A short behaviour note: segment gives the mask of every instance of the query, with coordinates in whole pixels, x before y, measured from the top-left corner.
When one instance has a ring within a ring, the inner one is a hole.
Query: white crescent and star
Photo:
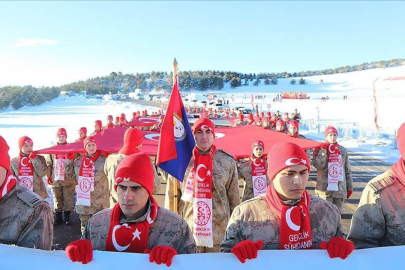
[[[28,165],[29,162],[28,157],[22,157],[21,159],[21,163],[24,167]],[[24,161],[27,160],[27,161],[25,164]]]
[[[285,219],[286,217],[286,222],[287,224],[290,228],[291,229],[295,231],[299,231],[300,227],[301,226],[296,225],[291,219],[291,211],[296,207],[294,206],[290,208],[286,211]]]
[[[86,162],[90,159],[85,158],[84,163],[83,162],[84,167],[88,168],[87,167],[92,163],[90,162],[91,163]]]
[[[335,151],[332,151],[332,148],[333,144],[330,144],[329,147],[329,152],[331,153],[335,153]]]
[[[296,157],[292,158],[290,158],[285,161],[285,165],[291,166],[294,165],[299,165],[301,163],[304,165],[306,165],[307,161],[305,159],[301,159]]]
[[[115,225],[113,229],[112,236],[112,240],[113,244],[117,251],[123,251],[127,249],[131,244],[131,243],[126,246],[120,246],[117,242],[115,236],[115,231],[122,226],[126,227],[126,228],[130,229],[129,225],[126,223],[122,224],[124,225]],[[141,232],[137,229],[131,234],[133,234],[133,238],[132,238],[131,242],[135,240],[134,239],[138,238],[138,240],[140,240],[140,236]]]
[[[199,169],[204,168],[202,167],[206,168],[207,167],[203,164],[199,164],[197,167],[196,172],[196,177],[198,181],[204,181],[205,177],[203,178],[202,179],[199,175]],[[208,175],[208,172],[207,173]]]
[[[253,162],[255,166],[259,166],[262,161],[262,159],[260,159],[259,158],[260,162],[259,164],[256,164],[256,160],[258,160],[258,159],[254,159]]]

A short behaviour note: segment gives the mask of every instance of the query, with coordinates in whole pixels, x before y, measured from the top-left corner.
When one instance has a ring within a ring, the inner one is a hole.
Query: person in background
[[[54,221],[54,225],[62,224],[64,220],[66,225],[70,225],[70,214],[73,209],[73,196],[77,182],[76,178],[71,178],[66,175],[66,170],[69,170],[69,166],[73,166],[72,160],[74,157],[73,153],[60,153],[56,154],[45,155],[47,167],[48,167],[47,182],[51,189],[53,197],[54,212],[55,216]],[[67,134],[65,128],[59,128],[56,135],[57,137],[57,145],[59,146],[66,145]]]
[[[276,121],[275,131],[283,133],[285,133],[285,122],[282,120],[280,119]]]
[[[75,210],[78,215],[79,213],[81,224],[81,230],[83,231],[87,222],[91,216],[100,211],[109,207],[108,180],[104,172],[104,166],[106,158],[104,156],[97,148],[97,138],[90,136],[84,140],[83,144],[86,151],[86,154],[75,159],[73,163],[74,170],[72,169],[67,172],[68,176],[78,179],[77,197]]]
[[[300,120],[302,120],[301,114],[296,110],[298,109],[295,109],[293,115],[292,114],[292,119],[297,121],[299,124]]]
[[[103,131],[102,126],[102,121],[100,120],[96,120],[95,123],[95,129],[93,133],[92,132],[91,136],[94,136],[101,133]]]
[[[154,179],[154,173],[149,157],[144,153],[137,153],[124,158],[118,167],[114,183],[114,187],[118,196],[118,201],[113,208],[106,209],[93,215],[87,223],[82,238],[71,243],[66,248],[66,255],[74,262],[81,262],[85,264],[92,261],[93,249],[117,252],[149,253],[149,261],[170,266],[175,255],[197,253],[196,245],[187,223],[178,215],[159,206],[152,194]]]
[[[138,129],[134,128],[128,128],[124,134],[124,145],[117,154],[111,154],[107,157],[104,168],[104,172],[108,179],[109,192],[110,200],[110,207],[112,207],[118,200],[117,194],[114,189],[115,174],[120,163],[124,158],[130,155],[140,152],[142,148],[143,136],[142,132]],[[156,171],[155,166],[152,166],[154,173],[154,187],[153,192],[154,194],[158,192],[160,188],[161,181],[160,177]]]
[[[324,132],[326,142],[314,150],[313,155],[313,164],[317,171],[317,180],[315,189],[315,193],[317,196],[327,200],[337,206],[340,212],[342,211],[344,200],[349,199],[353,192],[353,183],[351,175],[351,169],[347,149],[337,143],[338,133],[337,129],[329,125]]]
[[[105,130],[112,128],[114,128],[113,117],[112,115],[108,115],[106,119],[107,120],[107,124],[102,128]]]
[[[267,186],[271,183],[266,174],[268,165],[267,160],[263,155],[264,151],[264,144],[261,140],[257,140],[252,143],[252,154],[249,160],[242,162],[238,169],[239,179],[244,181],[244,186],[242,198],[242,202],[243,202],[266,192]]]
[[[19,138],[18,144],[20,151],[19,155],[11,160],[10,170],[20,183],[27,188],[37,194],[42,198],[45,199],[49,197],[43,180],[41,179],[47,174],[47,167],[46,162],[44,156],[38,155],[36,151],[33,151],[33,141],[27,136],[23,136]]]
[[[115,121],[115,126],[120,126],[120,117],[118,116],[116,116]]]
[[[288,135],[290,135],[292,137],[297,138],[306,139],[306,137],[300,134],[299,133],[299,122],[295,120],[290,120],[289,124]]]
[[[10,168],[9,146],[2,136],[0,136],[0,219],[1,223],[0,230],[0,244],[16,245],[22,247],[46,250],[51,250],[53,241],[52,211],[48,203],[43,200],[42,198],[19,183],[15,176],[11,173]]]
[[[189,225],[192,231],[200,253],[219,252],[219,246],[223,238],[229,218],[234,208],[240,203],[237,168],[234,157],[220,149],[216,149],[214,144],[215,132],[213,122],[207,118],[200,118],[194,123],[193,132],[196,145],[193,151],[193,156],[190,161],[185,174],[184,181],[178,186],[177,191],[178,197],[174,199],[174,181],[179,181],[173,177],[169,175],[167,183],[165,207],[172,210],[174,200],[178,201],[177,213],[181,214]]]
[[[82,127],[80,129],[79,127],[78,133],[79,137],[76,141],[75,139],[75,142],[82,142],[87,136],[87,129],[86,127]]]
[[[272,146],[267,157],[269,166],[267,173],[272,183],[267,189],[266,193],[244,202],[235,208],[229,221],[221,247],[221,252],[231,252],[243,263],[248,259],[256,258],[259,250],[279,250],[316,249],[326,249],[331,259],[337,257],[345,260],[354,249],[353,243],[342,238],[343,235],[340,214],[336,206],[324,200],[310,194],[305,189],[308,181],[310,168],[309,161],[303,149],[296,144],[289,142],[281,142]]]
[[[405,240],[404,236],[405,228],[405,217],[403,213],[405,205],[405,124],[402,124],[398,130],[397,135],[398,149],[401,156],[397,162],[389,169],[385,172],[377,176],[369,181],[363,190],[361,198],[357,208],[352,217],[350,229],[348,235],[348,240],[352,241],[357,249],[391,246],[396,246],[405,245]]]

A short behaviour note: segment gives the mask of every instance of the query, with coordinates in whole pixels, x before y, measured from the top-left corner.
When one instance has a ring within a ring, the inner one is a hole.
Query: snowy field
[[[264,100],[254,100],[260,110],[266,112],[270,106],[271,113],[276,111],[292,113],[296,108],[301,113],[303,120],[300,132],[309,138],[320,141],[324,140],[323,131],[327,125],[335,125],[341,133],[338,142],[350,150],[366,155],[373,156],[390,164],[395,163],[399,156],[398,150],[395,146],[395,133],[398,128],[405,120],[405,115],[401,113],[401,108],[405,102],[405,82],[403,78],[405,74],[405,66],[385,69],[377,69],[333,75],[305,77],[306,85],[290,85],[291,79],[279,79],[277,85],[264,85],[263,80],[258,87],[251,85],[232,89],[227,85],[221,91],[226,96],[238,96],[230,106],[243,105],[251,108],[251,94],[266,93],[270,96],[276,96],[277,92],[294,91],[306,92],[310,99],[304,100],[284,100],[280,102],[274,102],[270,99]],[[112,114],[114,118],[122,113],[126,113],[127,119],[131,119],[133,112],[146,109],[151,112],[160,108],[138,105],[133,103],[109,100],[87,99],[83,97],[60,97],[50,102],[34,107],[24,107],[17,111],[11,109],[0,111],[0,133],[10,145],[10,157],[18,155],[18,138],[26,134],[34,140],[34,151],[54,145],[57,128],[65,127],[68,134],[68,142],[72,142],[77,139],[77,130],[83,126],[87,127],[89,135],[94,129],[94,120],[102,120],[104,125],[107,114]],[[373,80],[375,80],[379,115],[378,123],[381,128],[378,145],[375,136],[373,96]],[[322,102],[320,98],[326,96],[330,97],[327,102]],[[193,93],[200,97],[208,92],[197,92]],[[348,99],[343,101],[343,95],[347,95]],[[402,76],[402,80],[394,79]]]

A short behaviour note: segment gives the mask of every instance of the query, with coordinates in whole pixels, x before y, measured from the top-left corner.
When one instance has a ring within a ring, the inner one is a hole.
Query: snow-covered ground
[[[279,79],[277,85],[264,85],[263,80],[257,88],[251,81],[249,86],[244,86],[234,89],[227,85],[220,92],[229,97],[234,96],[234,102],[231,106],[243,104],[247,107],[251,107],[251,94],[266,93],[273,98],[280,92],[296,91],[306,92],[310,99],[304,100],[284,100],[280,102],[274,102],[270,99],[254,101],[262,111],[267,111],[269,107],[271,112],[279,111],[292,113],[297,108],[303,118],[301,133],[311,139],[323,141],[323,131],[328,124],[337,125],[342,133],[338,141],[350,150],[378,158],[391,164],[398,160],[399,154],[393,142],[396,130],[405,120],[405,114],[401,114],[401,108],[405,102],[405,80],[396,80],[392,78],[405,77],[405,66],[392,68],[368,70],[341,74],[305,77],[306,85],[290,85],[291,79]],[[26,134],[34,140],[34,149],[40,149],[48,147],[55,143],[55,135],[58,128],[65,127],[68,133],[68,142],[73,142],[77,137],[77,130],[83,126],[87,127],[89,134],[94,130],[94,120],[102,120],[104,125],[107,114],[111,114],[115,117],[124,112],[129,120],[134,112],[140,110],[156,111],[160,108],[144,106],[133,103],[109,100],[87,99],[83,97],[60,97],[50,102],[34,107],[24,107],[17,111],[11,109],[0,111],[0,133],[10,145],[10,156],[16,156],[18,152],[18,138]],[[375,139],[373,96],[373,80],[375,80],[379,116],[378,123],[381,127],[379,145]],[[208,93],[196,91],[194,94],[200,97]],[[330,97],[327,102],[323,102],[319,99],[326,96]],[[343,95],[347,95],[348,99],[343,101]],[[320,132],[316,129],[319,122]],[[362,136],[357,135],[361,129]]]

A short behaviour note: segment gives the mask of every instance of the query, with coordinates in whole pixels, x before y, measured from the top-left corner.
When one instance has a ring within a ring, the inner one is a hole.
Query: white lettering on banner
[[[310,270],[317,269],[322,265],[327,265],[327,270],[358,269],[376,270],[387,269],[399,269],[403,262],[403,255],[405,252],[405,246],[398,246],[394,247],[374,248],[367,249],[355,250],[344,261],[338,258],[334,259],[330,259],[325,250],[260,250],[256,259],[252,260],[248,260],[243,264],[231,253],[211,253],[187,254],[175,257],[169,270],[188,270],[192,264],[193,270],[217,269],[225,265],[227,269],[238,270],[246,270],[251,268],[264,269],[269,269],[269,258],[278,258],[271,261],[271,269],[291,269]],[[38,249],[25,248],[11,245],[0,245],[1,263],[1,269],[30,269],[34,270],[45,269],[73,269],[100,270],[123,269],[128,268],[128,261],[135,265],[140,269],[160,270],[165,268],[154,263],[149,263],[149,254],[143,254],[120,252],[93,251],[93,260],[84,266],[78,262],[72,263],[64,251],[60,250],[46,251]]]
[[[309,232],[307,231],[303,231],[305,232],[301,232],[297,234],[291,235],[289,237],[289,241],[293,242],[301,240],[306,239],[309,237]]]
[[[308,241],[300,242],[299,242],[295,244],[285,244],[284,247],[285,250],[295,250],[304,249],[312,246],[312,240],[306,240]]]

